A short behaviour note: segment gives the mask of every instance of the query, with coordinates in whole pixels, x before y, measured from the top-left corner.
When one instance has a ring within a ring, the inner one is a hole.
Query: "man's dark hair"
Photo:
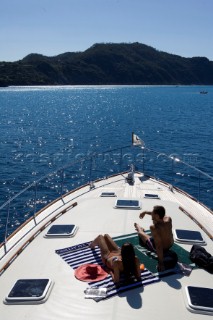
[[[162,220],[165,215],[165,208],[162,206],[154,206],[153,211],[156,215],[157,213]]]

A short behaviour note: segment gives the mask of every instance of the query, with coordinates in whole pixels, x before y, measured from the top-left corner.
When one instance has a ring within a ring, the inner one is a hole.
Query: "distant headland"
[[[187,58],[157,50],[154,48],[137,42],[135,43],[98,43],[82,52],[68,52],[53,57],[49,57],[39,54],[30,54],[21,60],[14,62],[0,62],[0,86],[23,85],[117,85],[209,85],[213,85],[213,62],[204,57],[197,57]]]

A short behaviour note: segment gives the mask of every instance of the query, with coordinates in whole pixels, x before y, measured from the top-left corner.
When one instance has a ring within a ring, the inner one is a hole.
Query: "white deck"
[[[191,200],[186,200],[185,196],[175,191],[171,192],[167,186],[150,179],[142,182],[137,177],[134,186],[127,184],[123,176],[118,176],[95,183],[95,188],[90,192],[88,186],[73,193],[66,197],[66,201],[70,201],[65,207],[77,201],[77,205],[58,218],[54,223],[59,224],[76,224],[79,228],[77,234],[72,238],[49,239],[43,238],[48,228],[42,231],[23,251],[13,262],[0,277],[0,310],[1,320],[22,319],[61,319],[75,319],[89,320],[100,319],[104,320],[111,319],[141,319],[150,319],[154,320],[169,319],[177,320],[184,319],[207,319],[208,315],[194,314],[188,311],[185,306],[183,292],[185,285],[209,286],[213,287],[212,275],[201,269],[193,270],[189,277],[178,274],[171,276],[165,277],[158,283],[131,290],[106,300],[98,302],[84,298],[84,293],[87,283],[78,281],[74,276],[73,270],[56,254],[55,250],[92,240],[99,234],[107,233],[114,237],[134,232],[134,222],[139,222],[145,229],[149,229],[151,222],[150,217],[146,215],[143,220],[138,219],[139,213],[143,210],[151,210],[154,205],[163,205],[166,209],[167,214],[172,217],[174,228],[183,229],[200,230],[207,243],[206,250],[213,254],[213,242],[199,227],[195,222],[179,209],[180,205],[202,223],[209,233],[213,235],[213,216],[195,202]],[[51,278],[54,282],[54,286],[48,299],[44,304],[36,305],[6,305],[2,302],[16,281],[22,278]],[[142,210],[116,209],[114,207],[116,198],[100,197],[101,192],[115,192],[118,198],[137,199],[141,201]],[[8,255],[3,257],[0,261],[0,270],[19,247],[27,240],[24,238],[20,244],[12,248]],[[58,211],[62,211],[63,207],[56,209],[58,205],[54,204],[54,211],[50,206],[43,215],[48,216],[47,220]],[[158,193],[161,200],[144,199],[144,193]],[[192,245],[183,244],[184,248],[190,251]],[[1,248],[0,254],[3,255],[3,248]],[[44,218],[41,213],[39,219]],[[28,234],[29,238],[33,231]]]

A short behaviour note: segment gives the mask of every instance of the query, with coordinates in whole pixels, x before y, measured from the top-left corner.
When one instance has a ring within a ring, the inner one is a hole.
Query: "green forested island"
[[[30,54],[21,60],[14,62],[0,62],[0,86],[23,85],[108,85],[112,84],[129,85],[193,85],[213,85],[213,62],[204,57],[199,57],[185,58],[180,56],[159,51],[149,46],[139,43],[98,43],[83,52],[68,52],[53,57],[49,57],[39,54]]]

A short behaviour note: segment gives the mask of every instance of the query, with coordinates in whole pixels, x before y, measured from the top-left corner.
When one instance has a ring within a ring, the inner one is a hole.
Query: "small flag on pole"
[[[144,147],[145,146],[144,141],[139,138],[136,134],[132,133],[132,142],[133,146],[139,146]]]

